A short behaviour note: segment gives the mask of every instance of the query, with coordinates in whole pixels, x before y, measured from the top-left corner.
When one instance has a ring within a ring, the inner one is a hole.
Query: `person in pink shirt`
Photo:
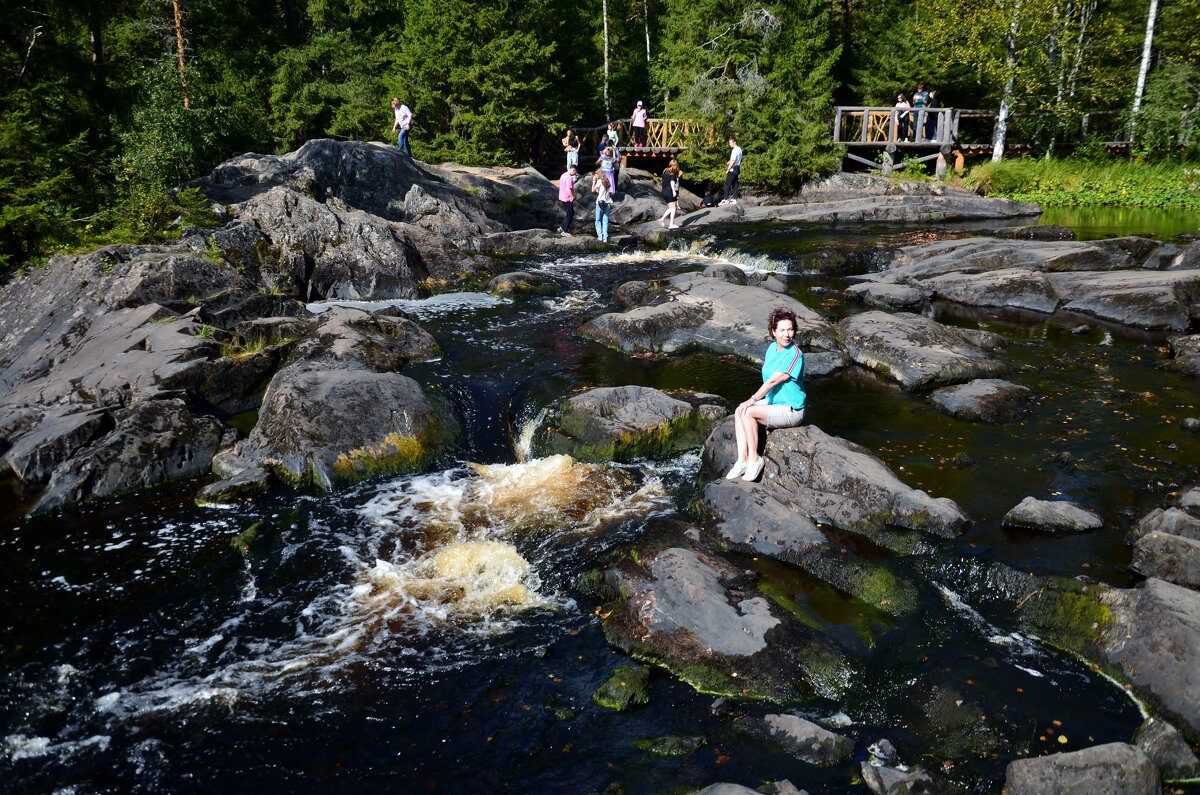
[[[631,123],[633,138],[635,147],[643,147],[645,143],[647,120],[648,114],[644,106],[642,101],[638,100],[632,114]]]
[[[570,165],[560,178],[558,198],[564,209],[564,218],[561,230],[562,236],[569,236],[569,231],[574,213],[574,191],[577,169],[576,165]]]

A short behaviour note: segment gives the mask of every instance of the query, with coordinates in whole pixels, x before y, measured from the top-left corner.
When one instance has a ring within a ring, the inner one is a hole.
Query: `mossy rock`
[[[554,405],[535,438],[536,455],[567,454],[584,462],[626,461],[638,458],[662,459],[702,446],[711,426],[727,414],[723,399],[713,395],[685,392],[670,394],[639,385],[593,389],[560,401]]]
[[[592,694],[592,700],[600,706],[617,711],[622,711],[634,706],[649,702],[648,684],[649,680],[649,669],[643,666],[620,666],[613,673],[608,680]]]
[[[681,757],[690,755],[706,744],[706,738],[702,736],[691,736],[668,735],[664,736],[638,739],[635,743],[636,748],[653,756],[666,757]]]

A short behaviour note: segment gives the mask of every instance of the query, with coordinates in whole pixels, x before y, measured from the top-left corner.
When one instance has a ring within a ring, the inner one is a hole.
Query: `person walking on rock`
[[[593,172],[592,189],[596,194],[595,211],[595,225],[597,237],[601,242],[607,243],[609,235],[609,222],[612,206],[612,200],[607,179],[600,171]]]
[[[728,139],[728,144],[731,150],[728,162],[723,197],[719,205],[736,204],[739,196],[739,180],[743,156],[743,150],[738,144],[735,137],[731,135]]]
[[[574,196],[575,178],[578,168],[572,164],[560,177],[558,198],[563,207],[564,217],[560,233],[564,236],[570,236],[570,227],[574,213]]]
[[[667,204],[667,208],[658,220],[659,226],[664,226],[670,229],[676,229],[675,218],[678,208],[678,202],[681,172],[677,160],[672,158],[667,168],[662,173],[662,195]]]
[[[411,110],[396,97],[392,97],[391,103],[394,113],[394,122],[392,131],[398,133],[397,148],[411,158],[412,153],[409,141],[409,132],[412,125],[413,115]]]
[[[568,169],[572,166],[578,166],[580,146],[580,142],[578,137],[573,129],[568,129],[562,140],[562,144],[566,153],[566,162]]]
[[[634,144],[634,147],[639,148],[644,147],[646,135],[647,119],[648,115],[642,101],[638,100],[635,108],[631,115],[631,125]]]
[[[762,376],[764,382],[748,399],[736,407],[734,414],[735,435],[737,447],[737,460],[725,477],[730,480],[740,478],[746,481],[755,481],[761,474],[766,462],[758,453],[759,425],[771,429],[795,427],[804,421],[806,397],[802,384],[804,365],[803,353],[795,341],[797,323],[795,313],[783,307],[777,307],[768,316],[768,329],[771,340],[763,356]]]

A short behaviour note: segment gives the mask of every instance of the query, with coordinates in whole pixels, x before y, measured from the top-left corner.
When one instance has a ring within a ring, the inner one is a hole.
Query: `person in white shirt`
[[[412,158],[412,152],[409,143],[409,134],[412,124],[413,115],[411,110],[396,97],[392,97],[391,104],[394,111],[394,122],[392,131],[398,133],[398,141],[397,146],[400,151]]]

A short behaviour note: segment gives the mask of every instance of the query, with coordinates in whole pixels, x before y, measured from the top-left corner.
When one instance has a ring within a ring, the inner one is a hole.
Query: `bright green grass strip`
[[[1200,164],[1184,163],[1141,163],[1134,161],[1112,161],[1014,159],[996,163],[986,163],[974,168],[963,182],[967,187],[981,189],[986,195],[1040,203],[1045,206],[1127,206],[1200,211]]]

